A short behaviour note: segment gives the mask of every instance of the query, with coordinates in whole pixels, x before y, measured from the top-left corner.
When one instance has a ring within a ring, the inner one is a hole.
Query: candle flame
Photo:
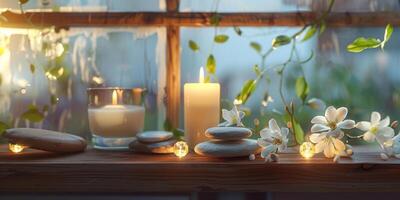
[[[115,89],[112,94],[112,105],[117,105],[118,103],[117,91]]]
[[[199,83],[204,83],[204,69],[205,68],[201,67],[199,73]]]

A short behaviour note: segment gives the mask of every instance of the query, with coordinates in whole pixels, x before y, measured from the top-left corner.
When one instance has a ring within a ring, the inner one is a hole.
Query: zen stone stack
[[[9,143],[17,144],[29,147],[29,148],[42,150],[51,152],[62,153],[72,153],[81,152],[85,150],[87,145],[86,141],[82,138],[78,136],[66,133],[59,132],[41,129],[27,128],[14,128],[6,130],[3,136],[8,139]]]
[[[138,138],[130,144],[129,147],[132,151],[140,153],[147,153],[164,154],[173,153],[174,143],[175,145],[176,141],[173,137],[173,135],[171,132],[161,131],[146,131],[148,132],[144,132],[137,134],[136,138]]]
[[[241,127],[214,127],[206,130],[205,135],[211,140],[196,145],[194,150],[198,154],[209,157],[223,158],[236,157],[241,157],[248,156],[251,154],[255,154],[260,152],[261,150],[256,140],[246,139],[252,135],[252,131],[249,129]]]

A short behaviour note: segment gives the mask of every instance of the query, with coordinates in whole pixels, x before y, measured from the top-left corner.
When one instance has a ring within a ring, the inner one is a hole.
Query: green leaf
[[[30,64],[30,70],[33,75],[35,72],[35,65],[34,64]]]
[[[165,119],[163,126],[164,130],[167,131],[172,131],[173,129],[172,125],[168,119]]]
[[[326,28],[326,24],[325,21],[323,21],[320,26],[319,31],[319,35],[321,35],[324,31],[325,33]]]
[[[366,49],[372,48],[376,48],[380,46],[381,45],[381,41],[379,39],[375,38],[367,38],[362,37],[355,39],[352,43],[347,46],[347,51],[352,52],[360,52]]]
[[[239,27],[235,26],[234,29],[234,30],[238,36],[241,36],[242,35],[242,31]]]
[[[36,106],[32,105],[28,108],[28,110],[23,113],[21,117],[23,119],[27,120],[31,122],[41,122],[44,118],[44,117],[43,113],[40,112]]]
[[[284,121],[288,122],[293,125],[292,126],[291,129],[294,135],[294,139],[295,139],[297,144],[302,144],[304,141],[304,135],[305,135],[303,130],[301,126],[296,120],[297,119],[293,119],[293,124],[291,118],[286,112],[283,116],[284,120]]]
[[[184,138],[184,131],[180,129],[173,129],[172,132],[174,136],[177,140],[183,140]]]
[[[304,132],[300,124],[295,120],[294,121],[294,125],[292,125],[294,130],[295,130],[295,137],[297,144],[302,144],[304,141]]]
[[[210,54],[207,59],[206,68],[207,73],[214,74],[215,74],[216,68],[216,61],[213,55],[211,54]]]
[[[221,16],[220,16],[216,13],[210,17],[210,24],[216,26],[218,26],[220,22],[221,18]]]
[[[257,53],[261,53],[262,49],[262,47],[259,43],[255,42],[251,42],[250,45]]]
[[[28,0],[19,0],[19,4],[23,5],[24,4],[28,3],[30,1]]]
[[[305,35],[302,40],[303,42],[308,40],[312,37],[313,37],[317,30],[317,28],[314,24],[313,26],[310,26],[307,31]]]
[[[255,90],[256,89],[257,81],[255,80],[247,80],[243,86],[240,93],[237,95],[236,99],[240,101],[241,101],[242,104],[245,104],[248,99]]]
[[[305,101],[307,97],[309,92],[309,88],[305,78],[304,76],[301,76],[297,78],[295,85],[296,94],[303,102]]]
[[[218,35],[217,34],[214,38],[214,41],[217,43],[225,43],[229,38],[229,36],[222,34]]]
[[[189,40],[189,43],[188,43],[191,50],[195,52],[199,50],[200,49],[198,45],[195,41],[191,40]]]
[[[4,133],[6,130],[10,128],[10,127],[7,123],[0,121],[0,135]]]
[[[393,26],[390,24],[388,24],[385,29],[384,40],[381,45],[382,50],[383,49],[387,41],[389,41],[389,39],[390,39],[393,32]]]
[[[285,35],[280,35],[278,36],[272,40],[272,47],[276,48],[282,46],[289,44],[291,42],[291,38]]]

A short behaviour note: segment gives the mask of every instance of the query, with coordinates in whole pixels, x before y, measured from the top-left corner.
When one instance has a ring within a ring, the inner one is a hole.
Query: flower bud
[[[325,102],[320,99],[315,98],[311,98],[307,103],[307,105],[311,108],[315,110],[322,110],[326,108],[326,106]]]

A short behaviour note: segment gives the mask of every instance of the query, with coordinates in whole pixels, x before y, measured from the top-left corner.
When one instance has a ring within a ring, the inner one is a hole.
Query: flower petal
[[[329,131],[330,129],[328,126],[320,124],[314,124],[311,129],[311,132],[315,133],[326,132],[324,131]]]
[[[265,140],[271,140],[272,142],[272,137],[275,137],[276,133],[276,132],[269,128],[265,128],[261,130],[260,133],[261,138]]]
[[[281,127],[281,132],[282,138],[287,138],[287,137],[289,133],[289,129],[284,127],[282,129]]]
[[[316,124],[320,124],[327,125],[328,123],[325,117],[323,116],[315,116],[311,121],[311,123]]]
[[[326,137],[326,133],[313,133],[315,134],[311,134],[309,137],[310,141],[313,143],[319,143],[325,139]]]
[[[326,147],[326,142],[327,141],[323,140],[321,141],[315,145],[315,153],[319,153],[323,151]]]
[[[332,141],[330,140],[329,139],[326,143],[326,145],[324,149],[324,155],[328,158],[333,158],[335,155],[335,147]]]
[[[336,122],[340,122],[344,120],[346,117],[348,113],[348,109],[345,107],[341,107],[337,109],[337,111]]]
[[[364,133],[363,138],[365,141],[370,142],[374,142],[375,138],[375,134],[372,133],[368,131],[369,132]]]
[[[269,122],[269,128],[276,132],[280,132],[280,129],[275,119],[270,119]]]
[[[372,126],[373,126],[379,123],[381,119],[381,117],[380,113],[376,112],[372,112],[371,115],[371,122]]]
[[[341,129],[351,129],[355,127],[355,121],[351,120],[345,120],[340,122],[336,125]]]
[[[387,117],[383,119],[383,120],[379,122],[379,127],[383,128],[384,127],[388,127],[390,124],[390,118],[388,115]]]
[[[276,146],[271,144],[272,145],[268,145],[267,147],[263,149],[261,153],[261,157],[263,158],[267,157],[271,153],[275,151],[276,151]]]
[[[265,146],[271,145],[271,142],[269,142],[261,138],[258,138],[257,141],[258,145],[262,147],[267,147]]]
[[[380,129],[379,129],[376,135],[376,138],[379,144],[383,144],[387,141],[393,138],[394,134],[395,134],[393,129],[390,127],[384,127]]]
[[[334,146],[335,146],[336,152],[336,153],[340,153],[345,151],[346,147],[344,143],[340,140],[335,138],[332,138]]]
[[[337,111],[335,107],[331,106],[330,106],[326,109],[325,116],[325,117],[328,122],[335,122],[337,114]]]
[[[231,112],[225,109],[222,110],[222,115],[223,119],[230,123],[232,122],[232,117],[230,113]]]
[[[370,130],[371,126],[371,123],[366,121],[361,121],[363,122],[359,122],[356,124],[356,128],[362,130],[362,131],[366,131]]]

